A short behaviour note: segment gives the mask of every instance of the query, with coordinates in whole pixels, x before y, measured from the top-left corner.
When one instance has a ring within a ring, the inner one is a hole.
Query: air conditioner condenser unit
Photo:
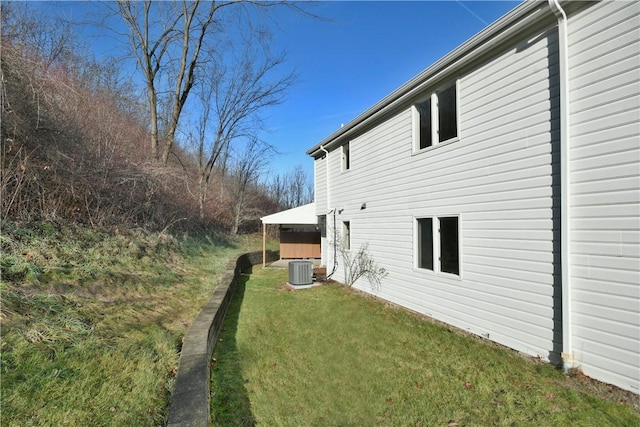
[[[310,261],[290,261],[289,264],[289,284],[294,286],[313,285],[313,263]]]

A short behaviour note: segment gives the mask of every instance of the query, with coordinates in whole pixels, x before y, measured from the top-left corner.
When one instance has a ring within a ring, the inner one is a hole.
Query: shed
[[[321,253],[320,248],[321,239],[318,225],[318,218],[315,211],[315,203],[310,203],[305,205],[272,214],[261,218],[263,225],[263,267],[266,263],[264,255],[266,252],[266,235],[267,225],[271,224],[279,226],[280,236],[280,259],[293,259],[320,258]]]

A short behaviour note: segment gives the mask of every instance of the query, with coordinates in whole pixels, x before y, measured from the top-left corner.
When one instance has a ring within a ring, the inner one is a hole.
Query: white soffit
[[[315,203],[311,203],[309,204],[298,207],[275,213],[261,218],[262,224],[317,224],[317,217],[315,211]]]

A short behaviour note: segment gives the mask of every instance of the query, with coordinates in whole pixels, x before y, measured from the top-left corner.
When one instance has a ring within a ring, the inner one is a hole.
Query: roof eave
[[[450,53],[429,67],[348,123],[308,150],[306,154],[313,157],[322,155],[321,147],[329,149],[336,145],[391,109],[422,90],[427,85],[444,74],[463,67],[501,42],[512,34],[526,28],[534,22],[545,12],[549,12],[547,1],[528,0],[516,7],[482,31],[455,49]]]

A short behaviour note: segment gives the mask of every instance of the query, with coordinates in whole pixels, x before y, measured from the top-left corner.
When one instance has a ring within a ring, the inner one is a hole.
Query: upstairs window
[[[423,149],[432,146],[431,105],[431,98],[429,100],[416,104],[415,108],[419,116],[419,128],[418,130],[419,134],[417,139],[419,139],[419,149]]]
[[[457,102],[457,84],[454,83],[434,93],[427,99],[415,104],[412,109],[414,150],[418,151],[432,146],[458,137]]]
[[[350,144],[348,141],[346,144],[342,146],[342,170],[345,171],[350,169]]]
[[[447,141],[458,136],[457,129],[457,103],[456,86],[455,84],[445,89],[437,92],[438,122],[438,138],[439,142]]]

